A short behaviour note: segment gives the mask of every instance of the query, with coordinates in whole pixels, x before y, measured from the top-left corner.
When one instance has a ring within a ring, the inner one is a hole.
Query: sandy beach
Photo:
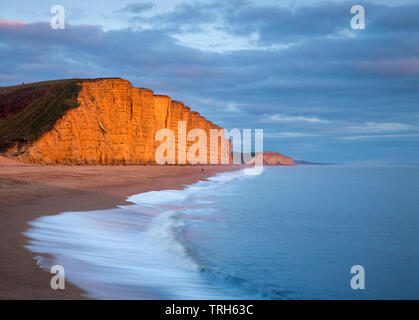
[[[81,211],[107,209],[129,203],[125,201],[126,197],[135,194],[154,190],[171,189],[182,189],[184,185],[190,184],[207,178],[221,172],[236,170],[241,167],[231,165],[199,166],[52,166],[27,164],[15,160],[0,156],[0,218],[2,222],[0,226],[0,233],[3,239],[0,243],[0,299],[83,299],[83,291],[67,282],[65,290],[51,290],[50,285],[51,275],[38,267],[34,258],[34,254],[24,247],[28,240],[22,233],[28,228],[28,222],[45,215],[51,215],[66,211]]]

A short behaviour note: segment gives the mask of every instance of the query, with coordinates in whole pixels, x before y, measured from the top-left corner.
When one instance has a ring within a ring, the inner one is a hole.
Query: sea
[[[419,166],[409,165],[370,166],[354,165],[304,165],[291,167],[264,167],[260,174],[250,175],[243,170],[223,173],[187,186],[182,190],[168,190],[147,192],[127,197],[130,204],[107,210],[80,212],[67,212],[41,217],[31,222],[25,234],[28,238],[27,248],[32,251],[40,267],[48,269],[53,265],[62,265],[65,271],[65,280],[83,289],[87,297],[95,299],[267,299],[271,300],[292,299],[419,299]]]

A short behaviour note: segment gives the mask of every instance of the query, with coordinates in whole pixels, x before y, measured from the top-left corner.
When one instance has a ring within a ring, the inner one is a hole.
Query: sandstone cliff
[[[28,162],[48,164],[142,164],[155,163],[155,150],[161,142],[155,140],[155,135],[158,130],[164,128],[170,129],[175,133],[177,158],[178,143],[177,139],[178,121],[185,121],[187,132],[196,128],[202,129],[208,133],[207,148],[208,152],[207,159],[210,160],[209,129],[218,127],[181,102],[173,101],[168,96],[154,95],[153,90],[133,87],[129,81],[117,78],[85,80],[77,79],[36,84],[29,89],[25,86],[25,100],[15,108],[10,107],[21,89],[17,86],[12,89],[0,88],[0,106],[4,106],[0,112],[0,147],[21,160]],[[195,142],[187,141],[187,148]],[[218,164],[222,158],[218,152]]]

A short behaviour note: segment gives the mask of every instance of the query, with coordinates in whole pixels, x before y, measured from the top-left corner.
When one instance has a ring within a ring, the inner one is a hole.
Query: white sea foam
[[[105,299],[216,299],[238,298],[233,291],[210,282],[202,272],[202,268],[194,259],[183,242],[185,226],[179,216],[206,204],[203,200],[220,191],[220,185],[245,176],[241,170],[217,175],[189,186],[182,190],[171,190],[155,191],[134,195],[127,198],[135,205],[123,206],[109,210],[81,212],[66,212],[52,216],[44,216],[30,223],[31,228],[24,234],[30,238],[28,248],[37,253],[48,253],[54,257],[54,261],[38,260],[43,267],[48,268],[52,263],[64,266],[67,279],[84,290],[90,298]]]

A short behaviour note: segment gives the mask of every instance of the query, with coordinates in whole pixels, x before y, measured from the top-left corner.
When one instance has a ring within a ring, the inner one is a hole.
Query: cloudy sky
[[[186,1],[178,0],[142,1],[18,0],[0,0],[0,87],[19,83],[64,78],[121,77],[128,79],[136,86],[150,88],[159,94],[168,94],[174,99],[182,101],[224,128],[264,128],[264,150],[279,151],[295,158],[316,161],[351,162],[419,162],[419,1],[318,1],[230,0]],[[364,5],[366,14],[366,30],[351,30],[351,8],[354,4]],[[57,4],[65,7],[66,27],[63,31],[50,28],[51,7]]]

